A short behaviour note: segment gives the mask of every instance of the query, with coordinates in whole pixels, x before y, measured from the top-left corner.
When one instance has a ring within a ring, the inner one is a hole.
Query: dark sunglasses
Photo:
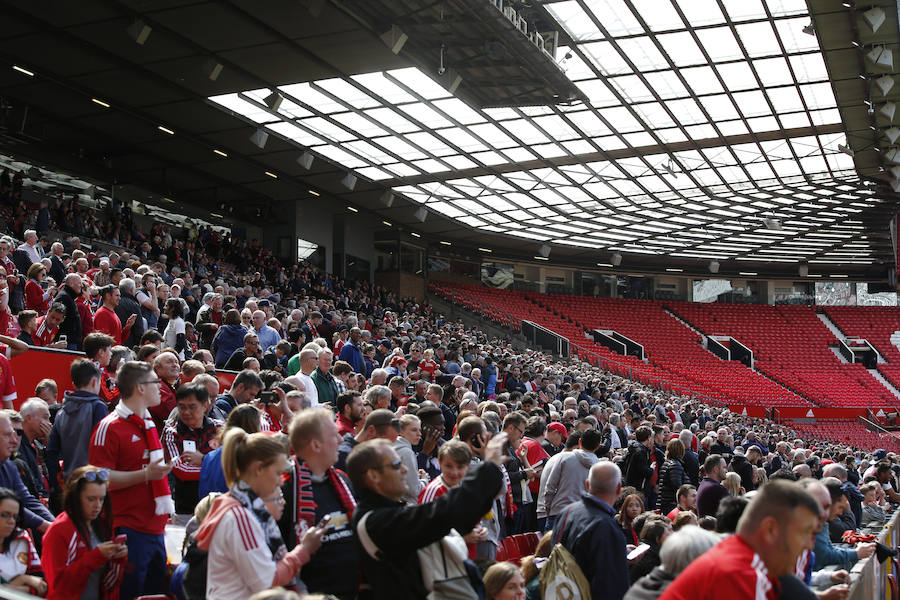
[[[107,482],[109,479],[109,471],[106,469],[100,469],[95,471],[88,471],[83,474],[82,478],[86,481],[90,483],[98,482]]]
[[[399,470],[402,466],[402,460],[399,458],[389,463],[383,464],[373,468],[377,470],[380,470],[386,467],[389,467],[395,471]]]

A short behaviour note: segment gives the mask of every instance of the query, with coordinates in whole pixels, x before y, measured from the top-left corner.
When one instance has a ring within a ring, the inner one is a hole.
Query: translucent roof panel
[[[729,258],[828,258],[864,234],[863,226],[851,223],[854,214],[878,201],[859,181],[852,158],[837,150],[845,138],[832,89],[817,38],[801,33],[810,20],[805,0],[560,0],[542,4],[564,33],[558,55],[560,67],[585,95],[588,102],[554,106],[475,108],[453,94],[426,73],[414,67],[279,86],[284,99],[276,112],[265,103],[272,90],[260,89],[212,97],[208,100],[281,138],[351,170],[469,228],[577,247],[682,256]],[[871,246],[863,242],[851,247],[858,260],[870,258]]]

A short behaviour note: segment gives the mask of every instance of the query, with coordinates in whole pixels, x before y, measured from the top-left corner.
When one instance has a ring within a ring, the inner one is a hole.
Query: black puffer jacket
[[[677,492],[680,486],[690,482],[684,468],[683,461],[675,459],[669,459],[664,462],[660,470],[659,485],[659,505],[664,515],[675,506],[677,502]]]

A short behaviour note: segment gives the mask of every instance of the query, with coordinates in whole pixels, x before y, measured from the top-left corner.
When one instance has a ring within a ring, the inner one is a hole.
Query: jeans
[[[163,534],[156,535],[143,533],[124,527],[119,527],[117,533],[127,535],[128,559],[124,575],[120,588],[120,600],[130,600],[141,595],[164,594],[166,590],[166,563],[167,559],[164,536]]]

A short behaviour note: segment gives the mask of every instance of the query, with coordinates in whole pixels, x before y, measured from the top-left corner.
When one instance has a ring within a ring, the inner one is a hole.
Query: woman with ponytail
[[[295,549],[287,553],[277,523],[284,509],[284,500],[281,492],[282,474],[287,466],[288,454],[285,436],[262,433],[248,434],[238,427],[227,431],[223,439],[222,463],[229,492],[217,498],[196,535],[198,548],[208,552],[206,596],[223,600],[242,600],[258,592],[272,587],[294,585],[301,567],[321,545],[324,528],[314,527],[309,529]]]

